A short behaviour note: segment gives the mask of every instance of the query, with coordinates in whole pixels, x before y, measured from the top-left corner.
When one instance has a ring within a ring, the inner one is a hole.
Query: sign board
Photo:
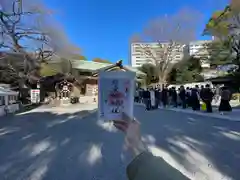
[[[35,104],[40,102],[40,90],[38,89],[31,89],[31,103],[35,103]]]
[[[98,89],[97,85],[86,84],[86,94],[89,96],[95,95],[97,93],[97,89]]]

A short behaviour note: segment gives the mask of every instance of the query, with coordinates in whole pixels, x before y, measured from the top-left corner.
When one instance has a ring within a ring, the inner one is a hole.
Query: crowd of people
[[[171,166],[162,158],[152,155],[148,150],[147,146],[144,141],[141,140],[140,123],[135,119],[130,118],[127,114],[123,113],[123,120],[117,120],[113,121],[114,126],[125,134],[125,141],[124,147],[131,152],[133,159],[127,167],[127,176],[129,180],[143,180],[147,179],[156,180],[160,179],[177,180],[191,180],[179,171]],[[145,90],[141,89],[137,89],[135,96],[135,102],[140,103],[144,103],[146,107],[146,110],[158,109],[159,106],[167,107],[168,106],[177,107],[181,107],[184,109],[190,107],[195,111],[201,110],[201,101],[205,104],[206,108],[206,112],[212,113],[212,100],[220,101],[219,111],[223,112],[226,111],[231,111],[231,107],[229,102],[231,98],[231,94],[230,90],[226,87],[222,87],[221,89],[216,88],[216,89],[211,88],[208,83],[205,87],[201,86],[200,89],[197,84],[194,88],[186,88],[182,86],[178,89],[175,87],[168,88],[164,86],[162,89],[158,88],[150,88]]]
[[[169,106],[176,107],[182,107],[183,109],[190,108],[195,111],[198,111],[202,109],[210,113],[212,112],[212,104],[213,100],[216,102],[220,101],[219,110],[221,113],[232,110],[230,103],[231,97],[231,91],[225,86],[221,88],[217,88],[215,89],[211,88],[208,83],[205,87],[203,86],[199,87],[197,84],[194,88],[184,87],[183,85],[178,88],[174,87],[168,88],[163,86],[163,88],[149,88],[145,90],[143,89],[137,89],[135,96],[135,102],[141,103],[145,103],[146,110],[150,110],[157,109],[161,106],[165,108]],[[202,101],[202,106],[200,105]]]

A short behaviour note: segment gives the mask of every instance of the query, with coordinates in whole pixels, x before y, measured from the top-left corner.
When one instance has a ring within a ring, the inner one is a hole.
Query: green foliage
[[[168,83],[175,84],[187,83],[194,82],[202,81],[204,80],[200,73],[201,73],[202,69],[201,67],[201,63],[199,59],[194,57],[190,57],[189,59],[185,60],[182,61],[176,64],[170,73],[168,77]]]
[[[61,71],[61,73],[66,74],[72,73],[72,63],[68,60],[66,59],[62,59],[60,63]]]
[[[149,85],[149,84],[158,82],[158,78],[157,67],[154,65],[150,63],[145,63],[147,64],[143,64],[140,68],[139,66],[139,70],[143,72],[147,75],[146,78],[146,84]]]
[[[72,73],[72,65],[70,61],[66,59],[61,59],[59,62],[55,63],[43,63],[41,64],[40,75],[43,76],[50,76],[55,75],[59,73],[67,74]]]
[[[209,44],[208,49],[208,50],[210,57],[210,64],[213,66],[221,65],[232,64],[233,62],[233,58],[231,44],[228,39],[227,41],[227,39],[223,41],[215,41]]]
[[[57,70],[52,67],[48,64],[47,63],[43,63],[41,64],[40,75],[43,76],[50,76],[55,75],[59,72]]]
[[[228,36],[230,30],[229,27],[230,23],[229,19],[231,19],[234,15],[229,6],[226,6],[224,10],[220,11],[217,11],[213,13],[212,17],[211,17],[206,25],[204,32],[205,35],[210,35],[220,37],[224,36]]]
[[[236,93],[232,94],[231,100],[238,100],[240,97],[240,93]]]
[[[231,64],[240,65],[240,42],[238,41],[239,37],[239,33],[232,33],[239,31],[240,25],[240,10],[239,1],[237,0],[236,1],[232,1],[230,5],[226,6],[224,10],[215,12],[210,19],[206,26],[204,33],[205,34],[214,36],[218,38],[218,41],[213,42],[210,46],[209,51],[210,49],[210,61],[212,66]],[[240,68],[238,68],[238,71],[240,71]]]

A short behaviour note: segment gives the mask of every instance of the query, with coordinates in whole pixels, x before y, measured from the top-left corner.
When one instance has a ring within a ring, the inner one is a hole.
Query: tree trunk
[[[159,75],[159,82],[158,82],[160,85],[162,89],[167,83],[165,75]]]

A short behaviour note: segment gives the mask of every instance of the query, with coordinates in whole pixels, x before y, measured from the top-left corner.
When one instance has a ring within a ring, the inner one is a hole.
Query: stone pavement
[[[82,111],[95,112],[97,109],[97,104],[95,103],[79,103],[77,104],[71,104],[64,106],[55,106],[47,105],[43,105],[37,108],[22,113],[18,113],[18,115],[27,114],[27,113],[40,112],[49,112],[58,114],[71,113],[76,113],[80,111]]]
[[[102,180],[126,180],[126,166],[132,159],[123,147],[124,137],[122,133],[117,131],[110,123],[103,123],[98,120],[96,110],[96,104],[77,104],[69,106],[52,108],[48,106],[43,106],[28,112],[18,114],[14,116],[1,118],[0,123],[0,180],[7,180]],[[149,150],[156,156],[162,157],[165,161],[193,180],[240,180],[239,170],[240,154],[240,126],[239,122],[229,121],[222,121],[217,118],[205,117],[194,114],[159,109],[152,111],[145,111],[144,107],[137,105],[134,109],[134,114],[141,124],[142,139],[146,144]]]
[[[182,112],[192,114],[203,116],[205,116],[215,118],[226,120],[233,121],[240,121],[240,110],[238,109],[233,109],[233,111],[232,112],[224,113],[224,115],[221,115],[218,111],[217,109],[213,109],[213,113],[208,113],[201,111],[194,111],[190,109],[174,108],[170,108],[167,110],[170,110],[178,112]]]
[[[164,109],[170,111],[181,112],[183,113],[194,114],[196,115],[209,117],[216,118],[224,120],[235,121],[240,121],[240,109],[235,109],[233,108],[232,112],[224,113],[226,114],[222,115],[219,113],[217,108],[213,108],[213,113],[207,113],[203,111],[193,111],[193,110],[189,108],[190,109],[183,109],[180,107],[176,108],[170,107],[165,108],[161,107],[158,109]],[[137,105],[144,106],[144,104],[134,103]]]
[[[218,120],[220,119],[206,116],[198,115],[194,113],[185,113],[169,110],[160,109],[151,111],[144,111],[143,106],[135,106],[135,117],[141,122],[142,132],[145,142],[148,142],[148,146],[150,150],[154,155],[162,157],[164,160],[187,176],[192,180],[240,180],[239,166],[240,156],[240,123],[235,121]]]

